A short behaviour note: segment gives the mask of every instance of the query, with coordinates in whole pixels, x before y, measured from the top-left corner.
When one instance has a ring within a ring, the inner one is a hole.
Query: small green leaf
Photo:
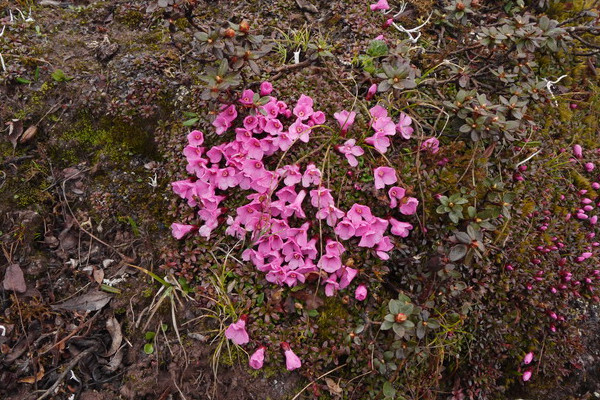
[[[399,313],[402,305],[402,302],[399,300],[391,299],[393,300],[390,300],[388,307],[391,314],[395,314],[394,315]]]
[[[462,244],[459,244],[455,246],[450,250],[449,257],[450,261],[454,262],[459,260],[463,258],[467,253],[468,249],[466,245]]]
[[[256,303],[257,305],[258,306],[262,305],[264,301],[264,293],[260,293],[257,297]]]
[[[145,337],[145,339],[146,341],[150,341],[154,339],[156,335],[155,332],[154,332],[148,331],[150,332],[146,332]]]
[[[199,118],[192,118],[183,122],[182,125],[187,127],[195,125],[199,120]]]
[[[152,354],[154,352],[154,348],[152,343],[146,343],[144,346],[144,352],[148,355]]]
[[[69,81],[73,79],[72,77],[67,77],[65,73],[61,69],[57,69],[52,73],[51,77],[57,82],[65,82]]]
[[[100,289],[106,292],[118,294],[122,293],[121,292],[121,290],[105,284],[100,285]]]
[[[17,77],[16,79],[15,77],[16,82],[20,84],[29,84],[33,83],[29,80],[21,77]]]
[[[393,322],[385,321],[382,324],[380,329],[383,330],[387,330],[391,329],[394,324]]]
[[[386,381],[383,386],[383,392],[384,396],[390,398],[394,398],[396,394],[396,390],[393,388],[392,384],[388,381]]]
[[[308,315],[313,318],[318,316],[319,314],[319,312],[318,311],[313,309],[313,310],[308,311]]]
[[[393,330],[397,336],[401,338],[404,336],[405,332],[405,328],[403,325],[395,323],[394,325],[393,323]]]

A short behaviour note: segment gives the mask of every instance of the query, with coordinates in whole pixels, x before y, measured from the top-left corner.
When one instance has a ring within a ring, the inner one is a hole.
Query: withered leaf
[[[123,338],[120,324],[114,316],[113,316],[106,320],[106,327],[112,339],[111,346],[106,355],[107,358],[116,354],[121,345]]]
[[[5,275],[3,282],[3,286],[5,290],[10,291],[15,291],[19,293],[25,293],[27,289],[25,281],[23,272],[19,265],[20,264],[13,264],[8,266]]]
[[[33,125],[34,126],[31,126],[24,132],[19,141],[19,143],[25,143],[31,140],[36,134],[38,129],[37,126]]]
[[[50,306],[54,309],[74,311],[96,311],[102,309],[106,305],[107,305],[112,298],[112,294],[96,290],[68,300],[62,303]]]
[[[21,136],[23,132],[23,123],[22,121],[17,119],[13,119],[13,120],[6,123],[9,127],[8,138],[11,143],[13,146],[13,148],[16,148],[18,140]]]

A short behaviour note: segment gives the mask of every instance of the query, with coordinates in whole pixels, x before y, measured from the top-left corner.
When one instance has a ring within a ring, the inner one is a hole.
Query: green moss
[[[319,337],[325,340],[337,339],[339,337],[340,329],[340,324],[344,321],[348,321],[352,320],[347,306],[343,304],[340,298],[336,296],[326,298],[324,306],[320,309],[320,313],[317,324],[319,328]]]
[[[116,21],[132,29],[137,29],[143,23],[145,19],[145,15],[141,12],[136,10],[127,10],[120,13],[116,13],[115,16]]]

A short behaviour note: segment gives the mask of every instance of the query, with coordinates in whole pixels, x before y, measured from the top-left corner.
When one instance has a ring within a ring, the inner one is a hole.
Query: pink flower
[[[371,4],[370,7],[371,11],[382,10],[386,10],[390,9],[390,7],[387,1],[388,0],[378,0],[377,3]]]
[[[406,140],[410,139],[414,131],[414,130],[410,125],[412,124],[412,120],[411,117],[401,112],[399,121],[396,125],[396,129],[399,134]]]
[[[318,263],[318,267],[328,273],[334,273],[342,267],[342,263],[339,255],[331,254],[324,254],[320,259]]]
[[[291,371],[301,367],[301,361],[297,355],[291,350],[290,345],[286,342],[282,342],[281,346],[284,351],[284,352],[286,359],[286,366],[287,370]]]
[[[343,240],[347,240],[351,238],[355,235],[355,228],[352,222],[347,219],[343,219],[345,220],[340,221],[335,228],[335,233]]]
[[[522,380],[525,382],[529,380],[531,380],[530,379],[532,375],[532,371],[530,370],[528,370],[524,372],[522,376]]]
[[[334,116],[340,125],[342,132],[342,134],[345,134],[350,128],[353,124],[356,116],[356,114],[354,111],[350,112],[343,110],[342,111],[334,113]]]
[[[534,353],[532,352],[530,352],[526,354],[523,360],[523,363],[526,365],[531,363],[534,357]]]
[[[345,142],[343,146],[338,147],[338,151],[343,154],[344,154],[350,166],[355,167],[358,165],[358,161],[355,156],[361,156],[364,154],[364,150],[359,146],[355,146],[356,140],[354,139],[350,139]]]
[[[253,104],[254,94],[253,90],[247,89],[242,92],[242,96],[239,100],[243,105],[250,106]]]
[[[260,86],[260,92],[261,96],[266,96],[270,94],[273,90],[273,87],[271,83],[267,81],[263,82],[262,82]]]
[[[305,124],[298,118],[294,123],[290,125],[288,130],[290,138],[294,141],[298,139],[305,143],[309,142],[309,134],[311,130],[309,126]]]
[[[393,245],[389,236],[384,236],[378,244],[376,248],[376,254],[380,259],[384,260],[388,260],[390,256],[386,253],[393,249]]]
[[[379,167],[374,170],[375,189],[383,189],[386,185],[390,185],[396,183],[397,181],[396,173],[394,169],[389,167]]]
[[[213,121],[212,125],[215,127],[215,131],[217,135],[221,135],[231,126],[231,122],[229,121],[225,118],[220,115]]]
[[[368,291],[367,290],[366,286],[363,284],[362,284],[358,286],[355,291],[355,299],[359,301],[362,301],[366,299]]]
[[[439,150],[439,142],[437,138],[433,137],[424,141],[421,145],[421,150],[427,151],[431,153],[432,154],[436,154]]]
[[[305,188],[311,185],[311,184],[317,186],[321,183],[321,172],[315,165],[311,163],[307,167],[302,177],[302,184]]]
[[[197,228],[193,225],[180,224],[178,223],[173,223],[171,226],[172,231],[172,235],[178,240],[182,238],[190,232]]]
[[[393,218],[389,219],[391,225],[391,229],[390,232],[395,235],[402,237],[407,237],[409,233],[409,231],[413,229],[413,226],[409,223],[399,221]]]
[[[391,143],[389,138],[381,131],[377,131],[374,135],[367,138],[365,140],[366,143],[371,145],[378,151],[382,154],[386,152]]]
[[[367,91],[366,100],[371,100],[377,91],[377,84],[372,84]]]
[[[575,156],[576,157],[580,159],[583,157],[583,153],[582,155],[583,150],[581,145],[577,144],[576,143],[573,147],[573,152]]]
[[[238,321],[232,324],[226,329],[225,333],[225,337],[231,340],[237,345],[241,345],[245,344],[249,342],[249,337],[247,332],[245,328],[246,324],[247,316],[243,314]]]
[[[412,215],[416,213],[417,205],[418,207],[419,202],[416,198],[410,197],[406,198],[406,197],[401,200],[400,211],[402,214],[407,215]]]
[[[405,189],[395,186],[388,191],[388,195],[390,199],[390,207],[395,209],[398,205],[398,201],[400,201],[404,198],[405,194]]]
[[[589,163],[585,163],[584,168],[585,166],[586,171],[589,172],[593,171],[595,167],[595,164],[591,162],[587,162]]]
[[[386,109],[380,105],[376,105],[369,110],[369,111],[374,123],[380,118],[387,117],[388,113]]]
[[[195,131],[190,132],[187,137],[189,145],[192,146],[201,146],[204,142],[204,137],[202,132],[197,130],[193,130]]]
[[[261,369],[263,365],[264,361],[265,347],[261,346],[250,356],[249,360],[249,364],[251,368],[256,369]]]
[[[326,119],[326,118],[325,114],[321,111],[316,111],[311,115],[310,120],[311,121],[315,124],[317,125],[321,125],[325,123]]]

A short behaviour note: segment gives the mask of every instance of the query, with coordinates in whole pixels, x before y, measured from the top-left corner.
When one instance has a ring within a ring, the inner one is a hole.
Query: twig
[[[275,70],[276,74],[270,79],[272,80],[276,80],[280,78],[284,75],[285,72],[289,72],[298,69],[300,69],[309,65],[312,63],[312,60],[308,59],[296,64],[285,65]]]
[[[54,392],[63,381],[72,369],[85,357],[89,354],[96,350],[97,346],[98,345],[94,345],[83,351],[73,358],[71,362],[67,366],[64,371],[60,374],[54,384],[41,395],[37,400],[42,400],[54,394]]]

